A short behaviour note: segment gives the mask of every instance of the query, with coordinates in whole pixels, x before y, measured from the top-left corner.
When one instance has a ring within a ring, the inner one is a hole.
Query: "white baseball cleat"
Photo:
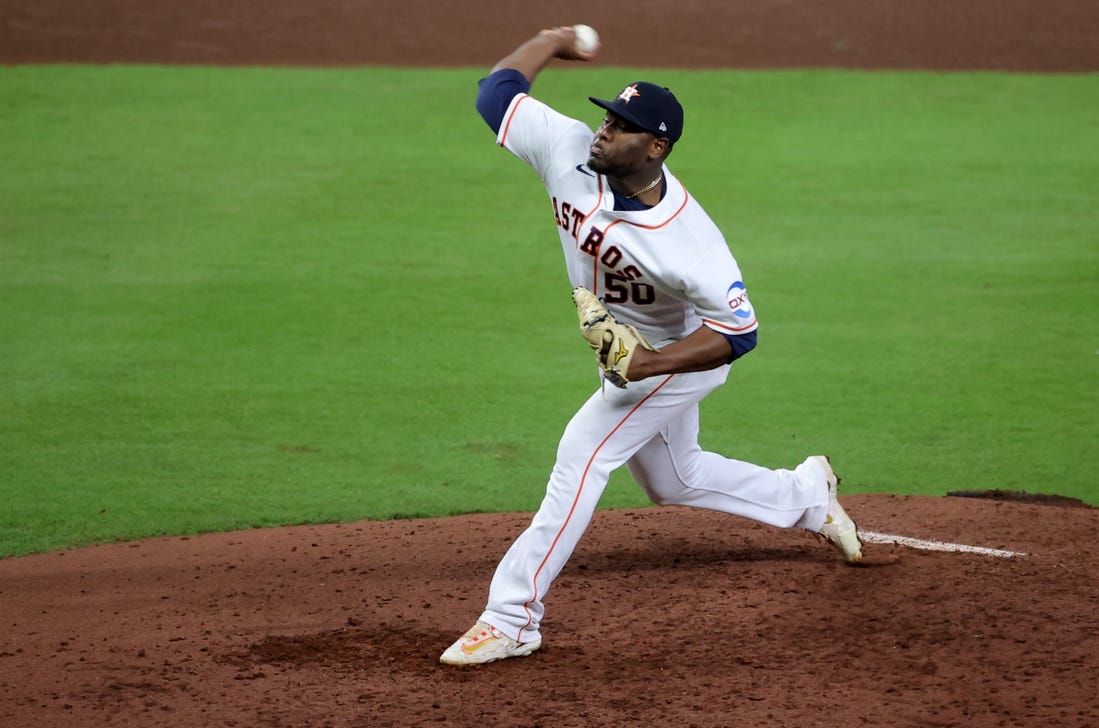
[[[526,656],[541,648],[541,639],[523,644],[506,636],[496,628],[483,621],[478,621],[475,625],[445,651],[440,658],[440,663],[452,665],[466,665],[481,664],[512,657]]]
[[[856,524],[846,513],[838,501],[838,486],[840,479],[832,469],[828,456],[819,455],[807,458],[816,462],[824,471],[828,487],[828,508],[825,522],[818,533],[819,537],[828,541],[842,554],[845,561],[849,564],[857,564],[862,560],[861,543],[858,537]]]

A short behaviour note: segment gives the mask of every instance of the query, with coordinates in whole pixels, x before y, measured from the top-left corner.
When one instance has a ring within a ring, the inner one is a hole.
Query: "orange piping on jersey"
[[[603,195],[604,193],[602,181],[602,177],[600,175],[597,179],[599,193],[596,204],[589,212],[584,215],[581,225],[601,206]],[[577,241],[577,245],[579,246],[579,241]]]
[[[757,320],[753,318],[751,322],[741,327],[732,327],[717,321],[705,318],[701,320],[710,327],[725,329],[732,332],[741,332],[751,328],[757,324]]]
[[[681,182],[680,184],[684,194],[684,200],[678,209],[666,220],[658,224],[652,225],[647,225],[622,219],[616,220],[608,229],[619,222],[624,222],[632,226],[651,230],[655,230],[665,226],[678,216],[685,208],[690,199],[689,194]]]
[[[601,207],[604,192],[601,175],[597,179],[599,194],[595,205],[583,218],[581,222],[581,228],[590,216]],[[591,288],[593,295],[598,296],[598,277],[597,279],[599,249],[601,248],[601,244],[597,248],[593,256],[593,284]],[[580,248],[579,234],[576,241],[577,247]]]
[[[647,225],[620,218],[611,223],[604,231],[604,235],[603,240],[605,241],[611,230],[614,226],[620,223],[625,223],[632,226],[650,230],[657,230],[667,225],[679,215],[685,208],[690,199],[689,194],[684,186],[680,183],[682,189],[684,194],[684,200],[678,209],[668,218],[664,221],[660,223],[652,225]],[[598,282],[598,267],[596,264],[593,268],[593,293],[598,296],[597,290]]]
[[[530,625],[533,620],[533,616],[529,609],[530,605],[538,599],[537,579],[555,548],[564,531],[568,526],[584,488],[587,476],[594,461],[602,448],[609,440],[626,422],[637,411],[676,375],[670,375],[631,409],[600,443],[592,453],[581,477],[579,486],[565,521],[561,528],[556,535],[550,547],[535,573],[532,586],[533,590],[533,597],[523,605],[528,617],[528,622],[518,630],[517,641],[522,642],[522,634]]]
[[[522,102],[530,98],[529,95],[524,94],[520,94],[520,99],[516,102],[512,108],[511,113],[508,117],[504,125],[504,132],[499,141],[499,146],[505,146],[507,136],[510,126],[510,124]]]

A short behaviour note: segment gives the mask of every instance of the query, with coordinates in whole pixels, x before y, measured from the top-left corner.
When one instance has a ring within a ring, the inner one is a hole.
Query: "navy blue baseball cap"
[[[639,81],[626,86],[618,96],[612,101],[589,97],[590,101],[600,107],[613,113],[645,131],[649,132],[660,138],[667,138],[674,143],[682,136],[684,115],[682,107],[674,95],[668,88],[647,82]]]

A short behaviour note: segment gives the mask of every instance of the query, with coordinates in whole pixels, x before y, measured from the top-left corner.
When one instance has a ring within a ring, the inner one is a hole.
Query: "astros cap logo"
[[[617,99],[623,101],[628,104],[633,97],[641,95],[637,89],[637,85],[635,83],[634,85],[628,86],[618,95]]]

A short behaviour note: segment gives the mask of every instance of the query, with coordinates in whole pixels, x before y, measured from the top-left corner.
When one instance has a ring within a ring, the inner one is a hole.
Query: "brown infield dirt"
[[[1095,684],[1099,669],[1099,511],[1070,500],[991,491],[943,498],[857,495],[844,500],[863,530],[1017,552],[1011,556],[867,544],[865,566],[851,569],[809,535],[697,510],[661,508],[601,512],[548,596],[544,648],[530,657],[466,670],[440,666],[437,657],[480,614],[494,565],[531,514],[510,514],[272,529],[123,543],[0,561],[0,725],[5,726],[702,726],[1099,726]],[[1070,0],[932,0],[712,1],[557,3],[536,9],[523,3],[366,1],[124,0],[79,3],[0,0],[0,62],[146,62],[214,64],[488,66],[539,27],[583,20],[599,28],[606,46],[601,64],[643,67],[832,67],[1092,71],[1099,69],[1099,3]]]

